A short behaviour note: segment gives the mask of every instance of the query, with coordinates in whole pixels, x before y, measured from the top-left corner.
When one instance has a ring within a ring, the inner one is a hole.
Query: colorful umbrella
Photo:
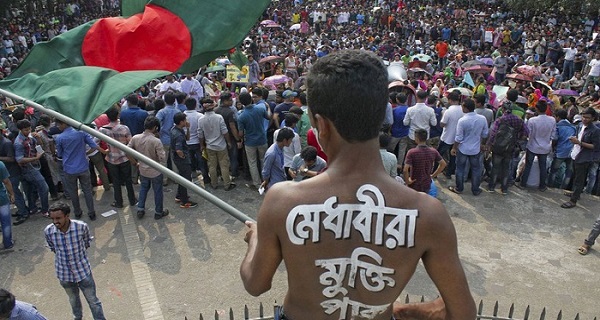
[[[493,68],[488,66],[484,64],[479,64],[481,65],[474,65],[463,69],[463,72],[469,72],[474,74],[481,73],[489,73],[491,72]]]
[[[393,81],[388,85],[388,89],[391,89],[397,87],[408,88],[415,94],[416,94],[416,90],[413,86],[409,84],[405,84],[404,81]]]
[[[259,23],[262,25],[276,24],[276,22],[272,20],[264,20]]]
[[[493,66],[494,62],[492,58],[486,58],[488,57],[479,59],[479,61],[480,61],[489,66]]]
[[[536,67],[527,65],[521,65],[523,66],[518,66],[516,70],[517,72],[528,76],[534,78],[540,77],[541,75],[541,73]]]
[[[523,74],[517,73],[513,73],[515,74],[510,74],[505,77],[508,79],[510,79],[523,81],[527,81],[531,82],[534,81],[532,77]]]
[[[475,60],[470,60],[466,62],[465,62],[460,66],[463,68],[467,68],[480,65],[485,65],[485,63],[481,61]]]
[[[558,90],[552,91],[552,94],[560,96],[579,96],[579,92],[575,91],[576,90],[564,89],[560,89]]]
[[[541,81],[537,80],[539,81],[535,81],[535,83],[539,84],[545,87],[550,90],[552,90],[552,88],[548,83]]]
[[[279,56],[268,56],[264,58],[263,58],[258,61],[259,64],[262,64],[267,62],[280,61],[284,59],[283,57]]]
[[[452,88],[448,89],[448,92],[455,91],[459,91],[460,94],[464,96],[471,97],[473,94],[474,93],[470,90],[466,88],[460,87],[454,87],[456,88]]]
[[[268,77],[263,80],[262,83],[265,87],[269,87],[274,88],[278,85],[280,84],[284,84],[290,81],[292,79],[284,75],[274,75],[272,76]]]
[[[419,60],[420,61],[424,62],[428,62],[428,61],[432,60],[431,56],[424,54],[416,54],[411,57],[411,61],[413,61],[415,58]]]
[[[270,28],[280,28],[281,26],[281,25],[274,23],[272,24],[263,25],[265,26],[263,27]]]
[[[407,80],[408,78],[407,73],[403,65],[395,63],[387,67],[388,75],[388,81],[403,80]]]
[[[300,30],[301,26],[298,22],[297,24],[294,24],[288,29],[293,30]]]
[[[416,67],[412,68],[409,68],[408,71],[414,73],[423,72],[429,74],[431,74],[428,71],[422,68]]]

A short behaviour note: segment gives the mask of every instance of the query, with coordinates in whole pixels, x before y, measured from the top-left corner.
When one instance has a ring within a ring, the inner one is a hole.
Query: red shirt
[[[442,157],[436,149],[423,145],[418,145],[418,146],[408,151],[405,160],[405,164],[410,165],[410,178],[417,181],[408,186],[417,191],[428,193],[431,185],[431,176],[434,163],[442,160]]]
[[[317,150],[317,155],[324,159],[326,161],[328,161],[327,156],[323,151],[320,146],[318,142],[314,132],[312,128],[308,130],[307,135],[307,144],[316,148]]]

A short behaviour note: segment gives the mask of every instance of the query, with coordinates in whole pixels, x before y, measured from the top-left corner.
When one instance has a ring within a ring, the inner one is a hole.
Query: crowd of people
[[[281,182],[309,180],[327,171],[331,149],[322,150],[324,137],[333,146],[331,120],[335,125],[335,132],[346,139],[362,141],[373,138],[370,132],[361,136],[362,127],[348,127],[355,117],[372,118],[367,109],[351,114],[319,115],[315,103],[339,105],[328,99],[344,99],[343,92],[327,93],[328,88],[313,88],[307,73],[321,58],[352,49],[373,52],[389,67],[387,105],[379,131],[379,152],[386,174],[414,190],[435,195],[438,175],[455,182],[448,190],[463,194],[467,180],[475,197],[484,191],[508,195],[508,188],[561,188],[570,199],[560,206],[573,209],[583,193],[599,195],[600,132],[598,118],[600,107],[600,41],[597,16],[568,17],[549,13],[539,14],[511,12],[502,2],[486,1],[463,6],[441,1],[335,1],[303,2],[298,0],[273,2],[239,48],[247,55],[248,83],[228,83],[223,71],[211,71],[204,66],[196,74],[170,75],[143,86],[101,115],[90,126],[147,156],[203,187],[231,191],[244,176],[248,187],[268,196]],[[145,216],[147,193],[153,188],[155,220],[169,215],[163,198],[170,181],[151,166],[128,156],[123,151],[33,109],[14,105],[5,97],[1,116],[5,134],[0,135],[0,176],[6,191],[0,189],[0,210],[4,249],[14,247],[10,226],[25,223],[30,215],[41,213],[63,224],[71,209],[63,204],[51,207],[51,203],[63,197],[71,201],[74,217],[80,219],[83,213],[78,194],[81,188],[90,222],[96,219],[93,188],[102,186],[105,191],[113,190],[113,207],[119,209],[129,204],[141,219]],[[36,42],[46,41],[92,18],[115,15],[118,2],[83,0],[38,9],[34,16],[14,7],[0,25],[4,39],[0,46],[1,77],[9,75]],[[185,209],[199,205],[180,184],[175,195],[176,206]],[[586,254],[600,233],[600,219],[578,252]],[[16,204],[15,221],[11,223],[10,202]],[[85,273],[75,283],[91,279],[91,273]],[[357,76],[365,86],[374,79]],[[312,90],[311,102],[307,101],[307,90]],[[123,185],[127,194],[127,203],[122,194]],[[274,76],[284,80],[268,82]],[[141,184],[136,195],[134,184]]]

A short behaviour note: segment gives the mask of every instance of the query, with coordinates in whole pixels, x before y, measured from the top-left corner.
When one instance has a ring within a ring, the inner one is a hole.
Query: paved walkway
[[[272,314],[272,304],[283,299],[287,285],[283,265],[277,273],[271,291],[256,299],[245,292],[239,277],[239,265],[246,249],[243,239],[245,225],[195,195],[201,205],[192,209],[179,209],[173,200],[174,192],[165,193],[166,208],[171,209],[171,215],[156,222],[150,213],[140,221],[129,207],[119,210],[118,214],[89,223],[95,239],[89,252],[99,295],[108,319],[182,319],[186,316],[195,320],[201,312],[205,319],[212,318],[215,311],[224,316],[232,307],[237,318],[241,318],[245,304],[249,307],[251,317],[258,317],[258,306],[261,301],[265,307],[265,314]],[[597,197],[584,196],[578,208],[567,210],[559,208],[559,204],[566,199],[558,189],[545,192],[511,189],[508,196],[484,193],[478,197],[467,194],[457,195],[444,189],[452,182],[440,178],[441,192],[439,198],[447,207],[457,229],[460,251],[474,297],[486,301],[485,313],[491,314],[494,301],[499,301],[501,313],[506,313],[512,301],[520,314],[529,304],[533,315],[538,315],[546,306],[548,318],[555,317],[562,308],[564,319],[573,319],[578,311],[582,320],[600,316],[597,299],[600,274],[600,253],[592,250],[588,256],[582,257],[575,251],[587,234],[599,212]],[[45,246],[42,229],[51,221],[38,216],[12,229],[17,242],[13,252],[0,252],[0,287],[8,288],[20,299],[33,303],[50,319],[69,319],[70,305],[54,274],[53,255]],[[214,194],[252,217],[256,216],[262,198],[243,186],[230,191],[216,190]],[[420,266],[405,291],[413,295],[424,295],[429,299],[437,296],[436,289]],[[111,210],[112,192],[105,195],[99,187],[96,205],[99,213]],[[84,307],[86,318],[91,319],[89,309]]]

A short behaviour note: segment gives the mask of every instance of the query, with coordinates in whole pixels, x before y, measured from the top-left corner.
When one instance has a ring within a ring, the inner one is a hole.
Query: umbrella
[[[559,96],[579,96],[579,94],[577,91],[568,89],[560,89],[552,92],[552,94]]]
[[[409,68],[408,71],[413,73],[422,72],[429,74],[431,74],[428,71],[422,68],[416,67],[412,67],[414,68]]]
[[[552,88],[548,83],[541,81],[537,80],[539,81],[535,81],[535,83],[537,83],[545,87],[550,90],[552,90]]]
[[[387,66],[388,76],[388,81],[403,80],[407,80],[408,78],[407,73],[403,65],[394,63],[388,67]]]
[[[466,62],[465,62],[460,66],[463,68],[467,68],[480,65],[485,65],[485,63],[481,61],[475,60],[470,60]]]
[[[388,85],[388,89],[391,89],[395,87],[409,88],[414,94],[416,94],[416,90],[413,86],[409,84],[405,84],[404,81],[393,81]]]
[[[209,67],[203,72],[208,73],[212,72],[223,71],[227,69],[223,66],[219,65],[217,65]]]
[[[420,61],[424,62],[428,62],[428,61],[432,60],[431,56],[424,54],[416,54],[411,57],[411,61],[413,61],[415,58],[419,60]]]
[[[528,82],[534,81],[532,77],[523,74],[515,73],[514,74],[510,74],[505,77],[508,79],[518,80],[525,81],[530,81]]]
[[[489,58],[485,57],[487,58],[482,58],[478,61],[480,61],[489,66],[492,66],[494,63],[492,58]]]
[[[461,95],[469,97],[473,95],[473,92],[470,90],[466,88],[460,87],[454,87],[456,88],[452,88],[448,89],[448,92],[455,91],[459,91],[459,92]]]
[[[259,23],[262,25],[276,24],[276,22],[272,20],[264,20]]]
[[[527,65],[521,65],[523,66],[518,66],[516,71],[519,73],[529,76],[533,78],[536,78],[541,76],[541,73],[536,67]]]
[[[258,61],[259,64],[262,64],[267,62],[280,61],[284,59],[283,57],[277,56],[268,56],[264,58],[263,58]]]
[[[281,25],[274,23],[272,24],[263,25],[267,28],[280,28],[281,26]]]
[[[293,30],[298,30],[302,27],[301,26],[298,22],[297,24],[294,24],[288,29]]]
[[[277,86],[279,84],[284,84],[288,82],[288,81],[292,79],[284,75],[275,75],[268,77],[263,80],[262,83],[265,87],[269,87],[273,88]]]
[[[468,72],[476,74],[479,73],[489,73],[491,72],[493,68],[488,66],[484,64],[479,64],[481,65],[473,65],[469,67],[464,68],[463,71],[464,72]]]

